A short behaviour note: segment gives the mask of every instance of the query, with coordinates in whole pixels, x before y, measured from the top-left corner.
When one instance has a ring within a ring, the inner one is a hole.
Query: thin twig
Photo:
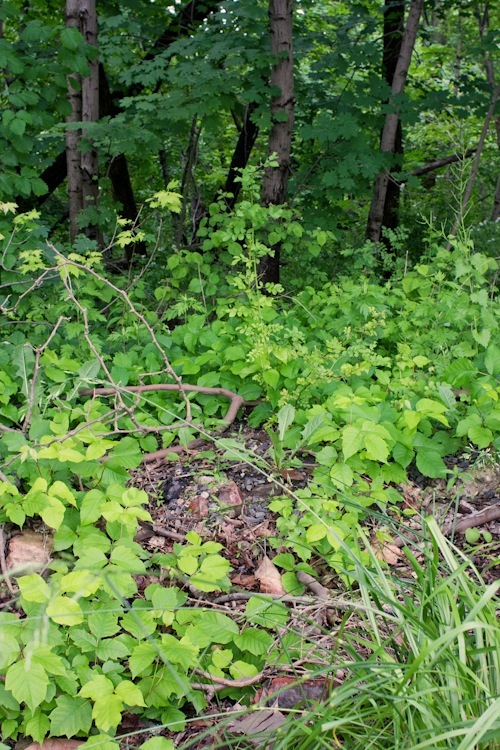
[[[6,584],[11,594],[15,596],[18,592],[16,590],[13,586],[10,579],[9,573],[6,562],[5,551],[5,536],[4,531],[2,526],[0,526],[0,569],[4,578]]]

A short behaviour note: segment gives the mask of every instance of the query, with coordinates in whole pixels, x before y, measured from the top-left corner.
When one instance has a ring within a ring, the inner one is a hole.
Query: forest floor
[[[192,717],[182,732],[161,731],[163,735],[172,739],[175,747],[205,748],[214,747],[240,747],[238,737],[246,737],[244,747],[259,747],[252,735],[265,731],[273,733],[285,719],[280,709],[292,709],[322,698],[330,687],[342,680],[342,651],[334,644],[339,628],[359,626],[355,609],[346,620],[344,611],[325,606],[325,601],[342,603],[352,595],[319,556],[308,561],[315,572],[316,580],[301,579],[306,588],[297,595],[280,596],[280,573],[272,562],[276,544],[271,548],[268,539],[280,537],[276,515],[268,506],[276,497],[307,486],[312,472],[311,457],[306,455],[303,467],[273,473],[257,466],[266,466],[269,438],[263,430],[253,429],[243,422],[235,422],[224,436],[243,442],[247,451],[257,460],[252,462],[232,460],[208,443],[205,450],[182,454],[175,460],[144,464],[132,473],[131,485],[147,492],[152,523],[142,523],[136,539],[149,554],[170,552],[176,542],[184,542],[187,532],[194,531],[204,540],[222,544],[222,554],[231,564],[231,594],[202,593],[186,584],[187,606],[210,608],[237,619],[244,615],[246,603],[254,593],[273,594],[287,602],[292,616],[287,628],[314,651],[318,671],[328,666],[329,655],[335,648],[339,658],[339,669],[328,683],[324,677],[303,680],[296,688],[297,677],[304,677],[303,659],[291,666],[277,663],[264,670],[252,684],[252,702],[269,707],[269,711],[242,714],[237,711],[242,708],[228,693],[227,687],[242,687],[245,680],[223,681],[199,685],[206,693],[208,707],[201,717]],[[442,480],[430,480],[415,474],[409,483],[398,487],[402,507],[386,511],[393,516],[384,527],[397,528],[388,542],[386,533],[379,541],[376,532],[382,525],[380,517],[366,516],[365,532],[377,549],[377,556],[389,566],[392,575],[407,579],[413,573],[401,549],[408,540],[417,541],[422,528],[422,517],[431,514],[438,520],[441,530],[473,562],[487,585],[500,577],[500,465],[481,464],[478,455],[451,461],[463,471],[451,486]],[[118,732],[124,739],[121,743],[134,747],[137,743],[137,732],[144,732],[143,738],[157,734],[155,728],[135,714],[125,714]],[[137,576],[139,595],[157,578]],[[2,586],[0,592],[3,610],[8,608],[9,592]],[[476,529],[477,543],[470,543],[465,534],[467,528]],[[414,511],[406,517],[400,513],[405,510]],[[412,550],[418,557],[418,543]]]
[[[276,525],[277,515],[268,508],[271,499],[307,486],[313,466],[268,474],[253,463],[226,460],[216,449],[215,456],[201,452],[179,456],[178,460],[142,465],[134,474],[133,485],[147,492],[153,525],[143,524],[136,538],[150,553],[171,551],[175,541],[182,542],[189,531],[195,531],[204,539],[219,542],[223,547],[221,554],[232,564],[230,595],[190,593],[190,605],[212,607],[234,618],[244,614],[246,602],[254,592],[274,593],[280,573],[270,561],[275,553],[268,543],[270,537],[281,537]],[[409,540],[417,541],[422,529],[422,517],[431,514],[438,519],[441,530],[474,564],[488,585],[500,577],[500,465],[481,464],[476,455],[450,460],[463,471],[451,488],[444,480],[430,480],[416,474],[409,483],[397,488],[401,495],[401,510],[410,509],[415,513],[402,522],[393,509],[393,521],[398,530],[391,541],[379,542],[376,533],[382,523],[368,515],[364,530],[378,548],[377,555],[390,567],[392,574],[405,579],[413,573],[401,549]],[[174,735],[176,748],[185,744],[195,748],[233,746],[238,734],[248,737],[263,731],[273,732],[283,720],[279,708],[290,708],[318,698],[325,690],[325,680],[309,680],[298,689],[293,687],[300,672],[300,665],[291,672],[278,666],[267,671],[260,690],[256,689],[253,701],[262,703],[266,696],[280,691],[272,701],[273,710],[260,715],[258,726],[251,714],[228,724],[228,715],[242,707],[229,698],[221,700],[217,692],[225,685],[216,685],[214,691],[208,694],[210,707],[202,718],[189,724],[185,732]],[[288,597],[294,631],[302,634],[305,641],[316,643],[327,656],[334,648],[334,642],[343,613],[334,614],[324,606],[324,598],[349,596],[340,579],[317,557],[310,560],[320,585],[310,582],[304,595]],[[248,452],[265,459],[270,443],[267,433],[237,422],[225,435],[244,442]],[[465,534],[467,528],[477,530],[477,544],[470,544]],[[348,627],[357,627],[356,612],[349,617]],[[141,590],[152,582],[146,577],[138,584]],[[343,679],[340,668],[335,679]],[[256,738],[250,745],[259,745]]]

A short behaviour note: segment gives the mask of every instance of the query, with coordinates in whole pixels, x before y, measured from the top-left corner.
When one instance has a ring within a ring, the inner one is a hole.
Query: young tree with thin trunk
[[[398,127],[400,119],[396,100],[404,91],[409,68],[416,39],[423,7],[423,0],[411,0],[408,16],[399,54],[394,73],[391,89],[391,98],[389,103],[393,111],[387,114],[381,138],[380,147],[382,152],[394,155],[397,139]],[[367,225],[367,238],[375,242],[380,241],[390,174],[388,170],[384,168],[376,177]]]
[[[97,154],[84,129],[80,130],[68,128],[66,135],[66,150],[70,225],[70,236],[73,241],[79,231],[79,216],[85,208],[98,206],[98,163]],[[88,61],[89,75],[85,76],[74,74],[68,77],[68,96],[71,107],[71,113],[67,119],[68,124],[78,122],[96,122],[99,117],[99,65],[97,56]],[[66,27],[79,30],[88,45],[97,47],[97,17],[95,0],[66,0]],[[98,239],[98,229],[94,226],[89,226],[84,232],[93,239]]]
[[[267,167],[264,174],[261,199],[263,205],[279,205],[285,202],[290,168],[291,148],[291,141],[294,122],[294,103],[293,28],[293,0],[270,0],[269,9],[271,53],[274,59],[270,80],[271,87],[280,91],[272,95],[271,104],[271,114],[272,122],[268,142],[268,156],[276,155],[278,165]],[[263,283],[278,283],[280,268],[280,246],[274,246],[274,256],[267,256],[261,260],[259,269]]]

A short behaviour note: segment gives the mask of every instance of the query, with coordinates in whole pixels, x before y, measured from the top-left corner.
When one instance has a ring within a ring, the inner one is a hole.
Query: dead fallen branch
[[[158,384],[154,385],[129,386],[121,388],[94,388],[84,389],[79,392],[79,396],[110,396],[126,392],[139,394],[158,391],[183,392],[195,392],[208,395],[218,395],[229,399],[230,405],[223,419],[225,425],[217,432],[218,436],[227,429],[234,421],[240,408],[245,405],[254,406],[256,402],[248,402],[238,394],[222,387],[207,387],[188,384]],[[143,463],[147,463],[162,459],[171,454],[177,454],[186,451],[185,446],[177,445],[143,455]],[[204,445],[209,438],[199,438],[190,442],[187,447],[187,451],[196,450]]]
[[[490,506],[479,512],[462,517],[455,522],[450,522],[444,525],[443,532],[446,535],[454,531],[456,533],[464,533],[467,529],[477,527],[498,519],[500,518],[500,503],[496,504],[497,505]]]

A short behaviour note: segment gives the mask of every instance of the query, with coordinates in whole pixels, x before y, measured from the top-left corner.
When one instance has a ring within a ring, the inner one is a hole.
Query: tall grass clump
[[[371,561],[369,569],[356,562],[356,577],[365,607],[356,626],[342,629],[336,660],[344,653],[342,666],[347,673],[343,683],[332,691],[327,702],[308,713],[290,716],[273,745],[273,750],[308,750],[339,747],[345,750],[418,750],[440,748],[459,750],[494,750],[500,748],[500,629],[497,612],[499,583],[486,586],[472,562],[444,538],[434,519],[429,519],[423,553],[405,552],[413,574],[403,581],[383,567],[368,545]]]

